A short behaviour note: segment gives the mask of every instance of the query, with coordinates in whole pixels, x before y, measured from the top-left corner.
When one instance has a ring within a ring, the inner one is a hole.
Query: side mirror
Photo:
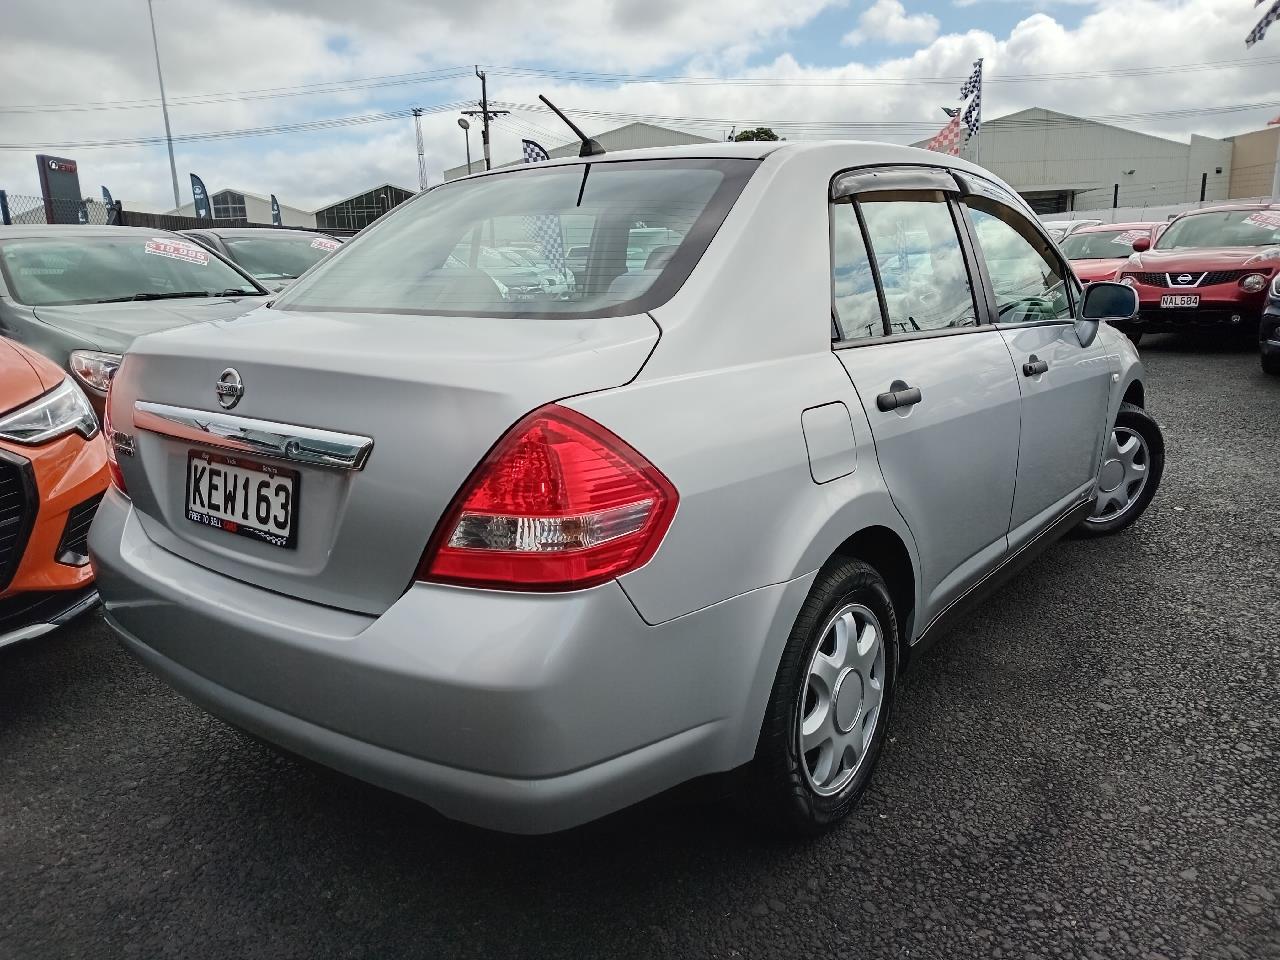
[[[1099,281],[1086,286],[1078,318],[1074,321],[1077,337],[1083,347],[1087,347],[1096,339],[1099,323],[1103,321],[1126,321],[1135,318],[1139,309],[1139,299],[1136,291],[1127,285],[1115,282]]]
[[[1149,236],[1143,236],[1135,239],[1132,244],[1132,249],[1136,252],[1141,253],[1151,248],[1151,240]]]

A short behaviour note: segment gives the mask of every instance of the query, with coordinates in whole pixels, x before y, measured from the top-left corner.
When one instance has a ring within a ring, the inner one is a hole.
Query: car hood
[[[1130,267],[1155,272],[1175,272],[1237,269],[1257,265],[1260,269],[1280,267],[1280,247],[1235,247],[1153,250],[1135,254],[1129,260]]]
[[[226,319],[242,315],[262,305],[264,301],[261,297],[220,297],[151,301],[135,301],[107,304],[84,304],[61,306],[43,306],[34,308],[36,316],[44,323],[83,338],[105,351],[123,353],[137,336],[203,321]]]
[[[50,377],[47,371],[42,375],[35,362],[22,348],[0,337],[0,415],[24,405],[55,385],[61,378],[60,370],[57,377]]]
[[[1092,281],[1109,279],[1114,276],[1116,271],[1126,263],[1128,258],[1124,257],[1117,258],[1106,258],[1082,259],[1070,261],[1070,265],[1073,271],[1079,279]]]

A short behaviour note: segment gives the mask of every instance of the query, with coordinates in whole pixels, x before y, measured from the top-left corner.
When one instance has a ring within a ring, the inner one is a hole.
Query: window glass
[[[224,237],[230,258],[258,279],[294,279],[335,249],[336,243],[326,238],[307,234],[282,233],[255,237]]]
[[[876,290],[873,272],[861,229],[852,203],[840,203],[832,206],[832,280],[833,300],[841,339],[853,340],[877,337],[884,335],[883,317]]]
[[[277,310],[331,310],[490,317],[597,317],[642,312],[666,301],[687,278],[758,162],[690,159],[675,161],[611,161],[524,169],[454,181],[428,191],[352,241],[342,254],[317,266],[276,301]]]
[[[976,326],[977,318],[971,285],[950,209],[941,193],[913,199],[882,199],[873,194],[859,200],[881,279],[891,334]]]
[[[1072,309],[1066,279],[1066,271],[1045,240],[1019,214],[1007,207],[974,199],[969,202],[970,216],[994,289],[999,323],[1013,323],[1071,319]]]
[[[1190,214],[1175,220],[1161,236],[1156,245],[1157,249],[1195,248],[1237,246],[1265,246],[1280,243],[1280,210],[1268,209],[1259,210],[1248,209]]]
[[[83,238],[55,238],[17,239],[0,242],[0,264],[16,301],[33,306],[44,306],[179,297],[261,294],[260,290],[241,274],[194,242],[132,228],[136,236],[90,236]]]

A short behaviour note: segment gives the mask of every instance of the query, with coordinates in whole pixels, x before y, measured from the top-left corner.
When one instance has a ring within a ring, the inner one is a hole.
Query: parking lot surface
[[[882,766],[856,815],[824,838],[795,846],[760,839],[723,804],[652,804],[565,835],[515,839],[451,824],[409,800],[271,752],[180,699],[119,649],[96,614],[61,633],[0,652],[0,958],[258,957],[885,957],[1280,958],[1280,381],[1260,374],[1256,355],[1167,338],[1148,338],[1148,406],[1165,428],[1168,458],[1163,486],[1146,517],[1127,533],[1102,542],[1069,541],[1055,546],[919,664],[903,691]]]

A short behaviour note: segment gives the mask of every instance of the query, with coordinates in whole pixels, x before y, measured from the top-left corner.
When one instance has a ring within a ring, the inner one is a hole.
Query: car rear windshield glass
[[[685,159],[677,160],[598,162],[518,170],[445,184],[394,211],[292,287],[275,303],[278,310],[319,310],[492,317],[601,317],[643,312],[667,301],[687,278],[759,161],[731,159]]]
[[[1238,210],[1187,215],[1173,222],[1161,236],[1156,245],[1156,249],[1250,246],[1261,246],[1280,244],[1280,210]]]
[[[8,287],[17,301],[34,307],[201,295],[257,294],[262,292],[241,274],[194,242],[138,229],[137,237],[111,236],[106,237],[13,239],[0,242],[0,262]]]
[[[241,238],[225,236],[223,240],[234,262],[259,279],[294,279],[338,247],[338,243],[327,238],[310,235],[279,235],[275,236]]]
[[[1096,259],[1114,259],[1128,257],[1133,251],[1132,242],[1139,237],[1150,237],[1150,231],[1145,229],[1130,230],[1120,230],[1083,233],[1078,232],[1063,239],[1059,245],[1062,252],[1069,260]]]

